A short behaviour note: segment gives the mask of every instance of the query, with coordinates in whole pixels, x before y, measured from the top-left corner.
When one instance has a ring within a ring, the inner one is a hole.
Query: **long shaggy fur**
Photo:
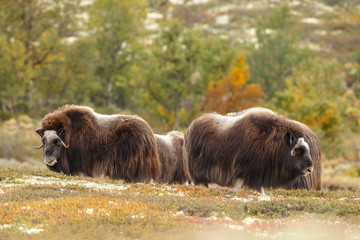
[[[171,131],[165,135],[161,135],[155,134],[155,137],[158,149],[159,158],[162,165],[162,171],[161,182],[166,183],[174,183],[183,184],[190,181],[190,176],[189,178],[187,159],[185,154],[184,141],[184,136],[182,132],[176,131]]]
[[[120,115],[102,115],[95,113],[92,109],[88,107],[69,105],[65,106],[45,116],[42,121],[42,128],[44,131],[49,130],[57,130],[63,128],[66,132],[63,141],[70,146],[68,149],[63,149],[60,159],[56,165],[52,167],[48,166],[52,171],[63,172],[66,174],[84,174],[88,176],[98,176],[105,175],[111,178],[120,179],[130,182],[149,182],[151,179],[158,180],[161,175],[161,165],[158,156],[155,139],[152,131],[148,124],[138,116]]]
[[[269,109],[259,108],[252,108],[239,113],[223,116],[213,113],[203,115],[192,122],[185,133],[185,146],[188,157],[189,171],[191,177],[195,184],[207,184],[213,182],[223,186],[234,186],[237,179],[241,179],[246,187],[259,190],[263,187],[272,188],[290,188],[321,189],[321,153],[319,141],[313,132],[305,125],[276,114]],[[289,158],[289,149],[284,140],[288,135],[292,135],[297,139],[303,137],[308,144],[313,162],[314,172],[304,177],[295,175],[290,169],[293,164]]]

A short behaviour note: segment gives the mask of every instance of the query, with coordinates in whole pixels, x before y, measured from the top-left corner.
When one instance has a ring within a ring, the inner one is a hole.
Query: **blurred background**
[[[38,128],[44,115],[65,104],[75,104],[91,106],[99,113],[108,114],[117,113],[138,115],[148,121],[155,133],[161,133],[175,129],[184,131],[193,119],[206,112],[218,112],[222,114],[256,106],[266,107],[308,125],[320,138],[323,151],[323,181],[325,189],[360,189],[360,0],[308,0],[304,1],[292,0],[88,0],[0,0],[0,167],[19,167],[44,168],[41,151],[31,148],[40,144],[40,139],[34,131]]]

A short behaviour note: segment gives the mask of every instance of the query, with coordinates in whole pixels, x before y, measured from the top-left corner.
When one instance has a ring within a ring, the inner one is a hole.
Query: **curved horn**
[[[43,147],[43,144],[39,145],[41,146],[33,147],[35,149],[39,149]]]
[[[295,148],[293,148],[290,153],[293,158],[295,155]]]
[[[61,139],[61,142],[64,148],[68,149],[69,147],[69,145],[66,145]]]

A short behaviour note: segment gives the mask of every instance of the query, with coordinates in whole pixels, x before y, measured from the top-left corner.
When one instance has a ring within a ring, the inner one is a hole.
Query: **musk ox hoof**
[[[47,158],[43,161],[49,166],[54,166],[57,162],[56,158]]]

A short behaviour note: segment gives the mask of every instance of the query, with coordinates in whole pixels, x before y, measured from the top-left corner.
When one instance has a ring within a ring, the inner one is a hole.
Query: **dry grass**
[[[322,180],[324,189],[329,190],[349,190],[360,191],[360,162],[355,160],[351,161],[349,160],[347,161],[343,159],[338,159],[326,160],[326,158],[323,162],[323,167]]]
[[[285,239],[296,234],[312,239],[316,236],[330,236],[334,239],[358,239],[360,219],[360,193],[356,191],[333,191],[325,192],[303,191],[268,190],[265,197],[253,191],[242,191],[235,193],[230,189],[213,186],[209,188],[198,186],[147,184],[125,184],[121,181],[106,179],[73,177],[41,170],[11,169],[0,169],[0,239],[140,239],[157,239],[161,238],[174,239],[249,239]]]
[[[22,115],[15,119],[13,118],[0,124],[0,167],[6,168],[7,167],[13,167],[38,168],[45,168],[41,160],[42,154],[41,150],[37,150],[33,149],[34,146],[38,146],[41,142],[40,137],[34,132],[38,127],[39,121],[36,121],[25,115]]]

